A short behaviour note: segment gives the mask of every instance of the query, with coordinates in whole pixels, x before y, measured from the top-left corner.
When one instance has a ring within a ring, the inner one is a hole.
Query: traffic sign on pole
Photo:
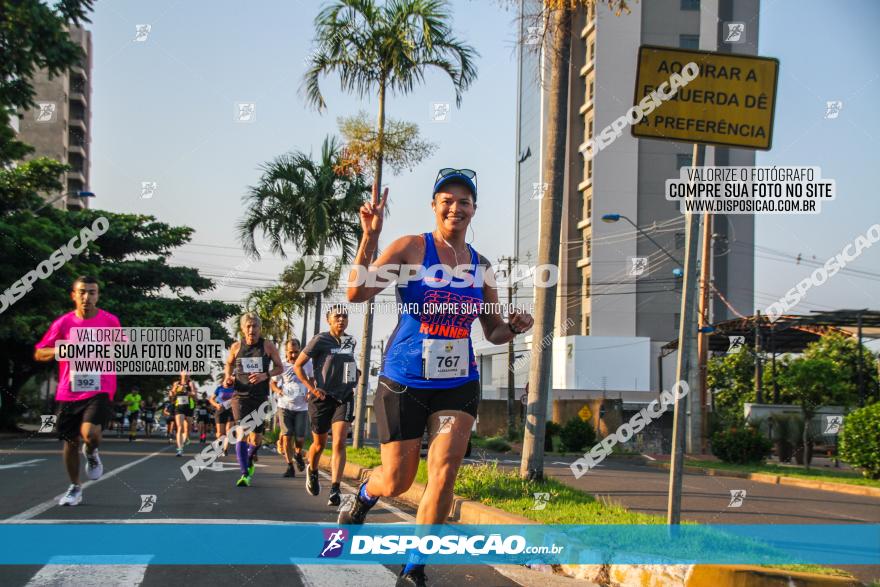
[[[634,104],[638,104],[653,93],[659,104],[637,124],[631,126],[632,135],[639,138],[652,138],[766,150],[771,148],[779,63],[775,58],[761,57],[643,45],[639,50]],[[698,75],[676,91],[670,89],[669,82],[671,74],[680,74],[685,65],[692,62],[700,69]]]

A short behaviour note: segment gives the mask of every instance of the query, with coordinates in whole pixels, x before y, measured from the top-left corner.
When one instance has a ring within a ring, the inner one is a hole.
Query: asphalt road
[[[165,442],[106,439],[100,449],[105,469],[103,478],[84,488],[84,503],[75,507],[58,507],[57,500],[69,485],[61,460],[59,441],[36,437],[32,439],[8,439],[0,441],[0,521],[49,521],[76,523],[107,519],[126,524],[152,520],[166,523],[181,522],[205,524],[204,541],[216,541],[218,556],[236,545],[212,530],[212,523],[244,521],[336,523],[337,510],[326,505],[329,479],[322,479],[322,494],[316,498],[305,493],[303,473],[294,479],[282,478],[284,466],[279,455],[262,450],[253,485],[247,489],[233,486],[239,475],[233,454],[221,459],[220,470],[203,470],[187,483],[179,469],[184,460],[175,457],[173,448]],[[163,587],[179,584],[195,587],[201,585],[246,585],[252,583],[342,587],[394,585],[400,566],[373,565],[234,565],[184,566],[162,565],[50,565],[2,566],[2,586],[69,585],[138,585]],[[476,585],[483,587],[549,584],[540,573],[510,567],[433,565],[426,569],[431,586]],[[414,522],[413,511],[402,504],[380,504],[370,514],[370,522],[384,523]],[[151,513],[139,513],[142,495],[156,495],[156,503]],[[202,448],[196,443],[185,450],[190,457]],[[259,540],[259,536],[249,536],[242,539]],[[345,494],[355,489],[343,486]],[[573,586],[587,583],[569,581]]]

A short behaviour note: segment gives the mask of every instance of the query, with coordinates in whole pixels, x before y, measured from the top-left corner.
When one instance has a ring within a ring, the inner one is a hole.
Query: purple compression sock
[[[240,441],[236,443],[236,454],[242,475],[247,475],[248,471],[249,462],[248,447],[248,443],[244,441]]]

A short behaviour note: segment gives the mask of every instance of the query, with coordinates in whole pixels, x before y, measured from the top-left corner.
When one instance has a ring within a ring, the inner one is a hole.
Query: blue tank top
[[[412,278],[407,284],[396,287],[397,302],[403,309],[385,351],[380,374],[395,382],[415,388],[430,389],[454,388],[479,378],[470,332],[472,324],[479,315],[479,308],[483,301],[483,293],[481,284],[474,285],[473,280],[470,285],[451,287],[450,281],[462,284],[465,280],[443,273],[432,234],[424,232],[425,254],[422,262],[423,272],[421,279]],[[467,339],[467,365],[461,369],[462,376],[427,379],[423,359],[423,342],[427,339]],[[475,250],[468,245],[471,256],[471,268],[467,271],[473,276],[478,266],[479,258]],[[438,304],[452,304],[456,311],[426,312],[422,309],[436,309]]]

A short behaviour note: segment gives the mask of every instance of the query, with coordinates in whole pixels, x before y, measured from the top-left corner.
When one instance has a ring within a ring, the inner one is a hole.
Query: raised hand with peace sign
[[[375,190],[372,195],[371,201],[363,203],[359,211],[360,220],[364,236],[369,237],[378,237],[382,229],[383,222],[388,195],[388,189],[387,187],[382,191],[381,202]]]

